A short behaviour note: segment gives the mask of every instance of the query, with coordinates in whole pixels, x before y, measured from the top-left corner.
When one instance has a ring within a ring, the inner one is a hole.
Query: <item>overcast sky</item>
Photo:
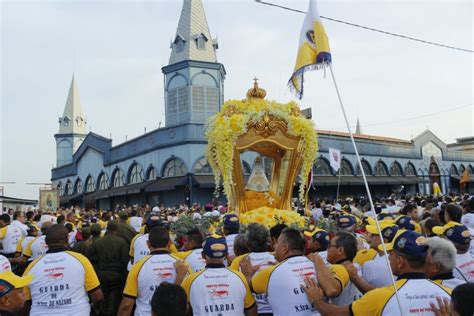
[[[83,107],[92,131],[107,137],[112,136],[114,145],[141,134],[156,128],[163,119],[164,108],[162,67],[168,64],[170,40],[174,37],[183,1],[1,1],[1,103],[0,182],[13,181],[17,184],[4,185],[6,196],[38,199],[38,187],[25,184],[29,182],[49,182],[51,169],[56,161],[56,145],[53,135],[58,132],[58,117],[62,115],[73,70],[73,58],[75,54],[74,70]],[[449,143],[460,137],[473,136],[473,54],[426,45],[323,20],[330,42],[335,73],[350,121],[354,126],[358,116],[364,133],[406,139],[411,139],[429,127],[441,140]],[[243,98],[255,75],[260,79],[260,85],[267,90],[267,98],[285,102],[294,99],[287,88],[286,83],[293,69],[299,34],[304,15],[258,4],[251,0],[227,1],[203,0],[211,33],[219,41],[218,60],[226,67],[225,98]],[[473,50],[473,1],[321,1],[317,4],[321,15],[459,47]],[[311,107],[317,128],[345,131],[345,126],[329,73],[319,71],[306,75],[305,98],[300,103],[302,108]],[[306,10],[308,1],[274,1],[301,10]]]

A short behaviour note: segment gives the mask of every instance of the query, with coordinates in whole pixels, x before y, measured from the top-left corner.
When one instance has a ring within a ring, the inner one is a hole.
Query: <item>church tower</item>
[[[165,118],[166,126],[170,126],[189,123],[204,124],[208,117],[218,112],[224,100],[223,85],[226,73],[223,65],[217,62],[216,53],[218,46],[217,39],[212,39],[209,29],[202,2],[201,0],[184,0],[176,34],[170,47],[171,53],[168,65],[162,68],[165,79]]]
[[[59,119],[59,132],[55,135],[57,151],[57,162],[56,167],[58,167],[71,163],[73,154],[78,147],[79,147],[86,135],[86,125],[87,123],[82,110],[78,91],[75,80],[73,75],[68,94],[63,115]]]

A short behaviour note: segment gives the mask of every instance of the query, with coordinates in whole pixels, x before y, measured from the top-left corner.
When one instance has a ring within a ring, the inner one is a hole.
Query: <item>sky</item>
[[[111,138],[116,145],[164,124],[163,66],[167,65],[170,52],[170,41],[174,38],[182,4],[180,0],[120,1],[1,1],[0,84],[0,183],[6,196],[37,199],[39,186],[26,183],[48,183],[56,160],[56,145],[53,135],[59,131],[58,118],[62,115],[71,79],[74,72],[88,125],[93,132]],[[473,54],[427,45],[369,31],[330,21],[323,20],[330,42],[335,76],[352,128],[359,117],[363,133],[410,140],[428,128],[444,142],[451,143],[457,138],[474,135]],[[296,100],[287,88],[286,83],[292,72],[304,15],[256,3],[252,0],[203,0],[211,34],[219,40],[218,60],[226,68],[225,99],[241,99],[252,85],[254,76],[259,78],[260,86],[267,90],[267,98],[283,102]],[[339,1],[319,0],[318,7],[321,15],[426,40],[474,50],[473,25],[474,9],[472,1]],[[317,129],[347,131],[329,71],[317,71],[306,74],[305,96],[299,103],[301,108],[311,108]],[[267,1],[306,11],[309,1]]]

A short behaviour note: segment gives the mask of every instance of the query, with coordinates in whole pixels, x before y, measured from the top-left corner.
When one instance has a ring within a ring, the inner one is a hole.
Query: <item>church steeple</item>
[[[357,122],[356,127],[355,134],[362,134],[361,126],[360,125],[359,118],[357,118]]]
[[[202,2],[201,0],[184,0],[179,22],[175,37],[171,45],[172,50],[169,61],[169,64],[177,63],[186,60],[191,60],[209,62],[217,62],[216,54],[216,50],[218,47],[217,40],[213,40],[210,33]]]
[[[86,123],[87,123],[82,110],[79,94],[74,76],[73,74],[70,86],[68,95],[65,106],[63,115],[59,120],[60,127],[59,128],[59,134],[73,133],[76,134],[86,134]]]
[[[63,114],[59,119],[59,132],[55,135],[57,151],[57,167],[71,163],[73,154],[81,144],[87,133],[86,126],[87,123],[84,115],[82,109],[78,91],[75,79],[73,74]]]

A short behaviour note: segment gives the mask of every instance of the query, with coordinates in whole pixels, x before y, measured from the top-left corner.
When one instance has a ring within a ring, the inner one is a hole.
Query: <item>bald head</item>
[[[68,230],[63,226],[65,225],[58,224],[57,224],[50,226],[46,233],[46,236],[45,241],[49,248],[53,246],[66,246],[68,243]]]
[[[48,230],[52,225],[52,223],[50,222],[44,222],[41,227],[41,231],[43,235],[47,235],[46,234]]]

